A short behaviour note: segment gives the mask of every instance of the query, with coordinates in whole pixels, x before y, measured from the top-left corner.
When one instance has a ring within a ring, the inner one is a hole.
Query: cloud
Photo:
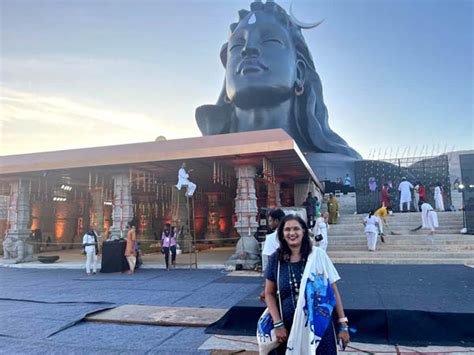
[[[124,111],[119,108],[98,107],[59,95],[44,95],[15,90],[0,86],[0,155],[57,149],[67,149],[80,147],[128,143],[133,142],[154,140],[157,135],[164,135],[169,139],[181,137],[188,132],[170,124],[173,120],[169,118],[156,118],[148,114]]]

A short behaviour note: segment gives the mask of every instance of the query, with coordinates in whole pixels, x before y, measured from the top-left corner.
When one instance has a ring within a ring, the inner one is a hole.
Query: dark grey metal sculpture
[[[334,159],[341,161],[353,161],[362,158],[342,138],[330,129],[328,122],[328,112],[323,100],[321,81],[316,71],[312,57],[301,32],[301,28],[313,28],[323,21],[313,24],[305,24],[295,19],[293,15],[288,15],[284,9],[272,1],[265,2],[256,1],[251,4],[250,11],[239,10],[239,22],[231,24],[228,42],[223,45],[220,56],[226,71],[224,85],[216,105],[206,105],[198,107],[196,111],[197,123],[203,135],[209,135],[277,128],[282,128],[293,137],[302,151],[306,153],[311,165],[317,169],[320,165],[337,163]]]

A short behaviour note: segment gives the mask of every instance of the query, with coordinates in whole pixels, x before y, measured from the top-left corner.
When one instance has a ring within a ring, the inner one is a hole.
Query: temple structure
[[[322,191],[320,183],[293,139],[281,129],[272,129],[183,139],[8,156],[0,157],[0,231],[4,237],[4,256],[22,261],[31,257],[34,237],[40,234],[41,240],[68,248],[81,243],[82,236],[90,224],[103,235],[121,237],[125,235],[127,222],[134,219],[138,222],[139,238],[149,240],[160,235],[165,223],[188,227],[188,232],[195,242],[225,244],[241,236],[253,235],[257,229],[258,210],[280,206],[301,205],[308,191]],[[190,177],[198,186],[191,202],[176,188],[177,174],[182,162],[186,162]]]

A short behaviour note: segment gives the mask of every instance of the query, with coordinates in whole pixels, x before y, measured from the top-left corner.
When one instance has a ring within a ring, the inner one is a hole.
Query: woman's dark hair
[[[374,215],[374,210],[370,210],[369,213],[368,218],[371,218],[372,215]]]
[[[284,237],[284,227],[286,222],[294,220],[299,223],[303,230],[303,236],[301,248],[301,255],[303,260],[306,261],[308,258],[312,250],[312,244],[309,236],[307,224],[305,222],[301,217],[294,215],[286,215],[281,221],[278,227],[277,234],[280,246],[277,250],[278,259],[281,261],[290,261],[291,251]]]

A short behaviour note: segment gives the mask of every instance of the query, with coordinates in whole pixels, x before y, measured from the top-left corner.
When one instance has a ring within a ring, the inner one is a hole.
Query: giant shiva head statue
[[[206,105],[198,107],[196,111],[197,123],[203,135],[209,135],[277,128],[282,128],[290,134],[303,152],[324,153],[337,153],[360,160],[359,154],[347,145],[343,139],[331,130],[328,124],[328,114],[323,98],[321,81],[315,69],[313,60],[302,34],[301,30],[315,27],[321,23],[305,24],[293,17],[290,6],[290,15],[273,1],[267,0],[266,3],[257,0],[251,4],[250,11],[240,9],[238,22],[231,24],[228,42],[223,45],[220,55],[222,63],[226,70],[223,88],[216,105]]]

